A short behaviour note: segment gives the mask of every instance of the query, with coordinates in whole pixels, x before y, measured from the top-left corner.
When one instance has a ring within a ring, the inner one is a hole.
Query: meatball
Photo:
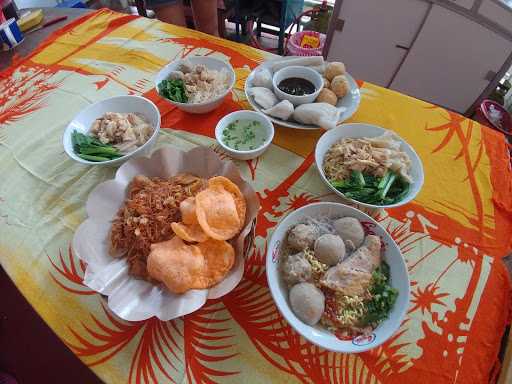
[[[365,235],[363,226],[361,224],[356,218],[350,217],[344,217],[335,221],[333,225],[336,231],[341,238],[345,241],[346,245],[351,242],[351,247],[357,248],[360,247],[364,240]]]
[[[347,79],[344,75],[339,75],[337,76],[331,80],[330,89],[335,93],[338,98],[341,98],[345,96],[348,92],[350,88],[350,86]]]
[[[284,262],[282,268],[283,279],[290,285],[293,285],[302,282],[310,280],[312,272],[311,266],[304,256],[304,252],[301,252],[296,254],[288,256]]]
[[[323,88],[325,88],[329,89],[330,87],[330,82],[327,78],[323,77]]]
[[[294,285],[289,292],[289,297],[291,308],[294,313],[300,320],[309,325],[315,325],[320,319],[324,311],[325,301],[324,295],[320,289],[310,283],[305,282]]]
[[[345,245],[342,238],[340,236],[331,234],[324,234],[317,239],[314,247],[315,257],[321,262],[330,266],[336,265],[338,263],[345,257],[346,250],[345,249]]]
[[[344,75],[346,72],[345,65],[341,62],[331,62],[327,64],[325,71],[325,77],[330,81],[335,77],[339,75]]]
[[[312,247],[315,241],[319,236],[319,230],[317,226],[310,224],[299,224],[292,228],[292,229],[288,235],[288,243],[293,249],[298,250],[303,250],[308,247]]]
[[[323,88],[320,92],[315,101],[316,102],[324,102],[332,105],[335,106],[337,105],[337,97],[335,93],[329,89],[325,88]]]

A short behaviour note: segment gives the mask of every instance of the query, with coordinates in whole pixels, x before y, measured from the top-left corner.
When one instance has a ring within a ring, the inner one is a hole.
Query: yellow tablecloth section
[[[234,291],[221,299],[209,301],[201,310],[174,321],[163,322],[156,319],[131,323],[115,318],[108,310],[104,299],[81,284],[85,266],[74,257],[69,245],[74,231],[85,216],[84,202],[96,184],[113,177],[115,169],[80,165],[67,158],[60,143],[64,129],[73,116],[92,102],[120,94],[142,94],[156,102],[163,115],[159,146],[170,145],[184,150],[199,145],[216,147],[213,137],[216,120],[230,111],[248,107],[243,91],[245,79],[252,69],[269,56],[262,51],[153,20],[101,10],[64,27],[32,55],[0,75],[0,262],[16,285],[52,329],[100,377],[107,383],[186,382],[209,383],[267,383],[271,382],[338,383],[492,383],[498,371],[497,355],[501,336],[509,319],[510,283],[500,258],[510,251],[512,223],[511,176],[507,149],[503,136],[457,114],[368,83],[360,83],[362,96],[360,108],[350,121],[372,123],[395,131],[413,146],[424,162],[426,183],[415,201],[401,208],[378,213],[377,218],[399,244],[408,265],[412,285],[411,305],[399,332],[381,347],[358,355],[335,354],[313,346],[295,333],[280,315],[269,294],[264,269],[266,241],[277,221],[289,211],[318,200],[337,200],[322,183],[314,166],[314,145],[321,133],[278,128],[273,146],[259,159],[236,164],[259,192],[262,208],[258,218],[256,248],[247,261],[244,279]],[[188,115],[171,107],[154,93],[153,75],[167,62],[189,55],[209,55],[230,61],[237,74],[236,89],[218,110],[206,115]]]

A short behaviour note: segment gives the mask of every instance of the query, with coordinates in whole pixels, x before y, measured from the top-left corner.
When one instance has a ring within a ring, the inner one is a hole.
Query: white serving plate
[[[384,134],[387,130],[378,126],[362,123],[352,123],[348,124],[343,124],[335,128],[324,133],[317,142],[315,150],[315,161],[317,169],[324,183],[335,193],[340,196],[357,204],[370,208],[395,208],[406,204],[413,200],[421,189],[424,182],[424,172],[422,162],[418,155],[408,143],[395,133],[393,132],[396,139],[401,142],[401,150],[407,153],[411,160],[411,169],[410,174],[413,179],[413,182],[409,189],[409,193],[400,201],[394,204],[380,205],[374,205],[347,198],[343,193],[339,191],[330,184],[323,171],[323,162],[326,153],[334,143],[344,138],[351,138],[374,137]]]
[[[341,113],[338,124],[350,118],[357,110],[359,106],[361,97],[359,88],[355,80],[350,74],[346,73],[346,76],[350,86],[350,90],[347,95],[338,101],[337,107],[347,108]],[[261,69],[270,68],[274,62],[290,59],[296,59],[296,57],[281,57],[281,58],[270,60],[263,63],[254,69],[246,79],[245,88],[245,94],[248,101],[253,109],[262,113],[263,109],[256,104],[253,96],[248,95],[248,89],[252,86],[252,82],[254,78],[255,72]],[[311,130],[314,129],[322,129],[315,125],[310,125],[298,123],[294,121],[283,120],[269,115],[268,116],[273,123],[290,128]]]
[[[268,245],[266,259],[266,270],[269,287],[273,298],[279,310],[288,323],[301,335],[310,342],[321,347],[335,352],[350,353],[360,353],[379,346],[391,337],[399,328],[404,318],[409,305],[410,284],[407,268],[399,248],[391,236],[373,218],[354,208],[343,204],[327,202],[309,204],[292,212],[279,222],[273,233]],[[397,300],[388,318],[381,323],[369,337],[360,336],[350,340],[342,340],[320,325],[310,326],[298,319],[289,306],[288,297],[288,289],[280,274],[280,264],[281,248],[284,243],[289,229],[296,224],[302,222],[308,217],[319,217],[322,216],[336,217],[351,216],[363,222],[375,234],[379,236],[384,243],[384,251],[383,258],[388,264],[390,268],[391,284],[399,293]]]
[[[76,229],[72,243],[73,253],[87,264],[83,283],[94,291],[107,296],[108,307],[118,316],[124,320],[135,321],[145,320],[154,316],[164,321],[170,320],[193,312],[203,306],[206,300],[218,298],[228,293],[237,286],[241,279],[244,271],[245,256],[252,243],[252,233],[256,216],[259,209],[259,200],[251,185],[242,178],[238,169],[233,162],[222,160],[212,149],[205,147],[197,147],[187,152],[183,152],[170,146],[166,146],[154,152],[150,158],[144,157],[132,159],[124,164],[117,170],[115,178],[98,184],[90,193],[86,203],[87,219]],[[109,235],[112,221],[125,200],[127,187],[135,175],[144,175],[150,177],[169,177],[183,172],[206,178],[219,175],[226,176],[239,187],[247,202],[247,211],[244,225],[239,234],[230,241],[235,250],[235,263],[223,280],[209,289],[194,289],[181,294],[175,294],[166,289],[163,284],[155,284],[130,276],[127,258],[112,258],[109,253],[110,242]]]

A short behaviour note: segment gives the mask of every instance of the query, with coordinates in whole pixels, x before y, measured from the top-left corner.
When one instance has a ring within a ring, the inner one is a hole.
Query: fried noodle
[[[146,269],[146,261],[149,254],[151,244],[169,240],[174,234],[171,227],[171,223],[181,221],[181,215],[179,209],[179,204],[188,197],[194,196],[206,187],[206,180],[189,174],[180,174],[169,178],[148,177],[140,175],[134,177],[128,188],[127,198],[112,223],[110,235],[111,245],[110,252],[113,257],[127,257],[130,267],[130,274],[149,280],[149,276]]]

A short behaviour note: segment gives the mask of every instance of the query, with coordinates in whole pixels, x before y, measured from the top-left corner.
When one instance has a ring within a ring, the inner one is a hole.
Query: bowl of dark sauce
[[[283,68],[275,73],[273,79],[273,84],[274,92],[278,98],[282,100],[285,99],[289,101],[295,106],[300,104],[311,103],[316,99],[323,86],[323,80],[321,75],[311,68],[299,66],[292,66]]]

